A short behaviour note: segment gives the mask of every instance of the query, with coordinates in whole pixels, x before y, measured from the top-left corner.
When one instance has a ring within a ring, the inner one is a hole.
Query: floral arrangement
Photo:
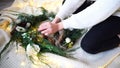
[[[85,30],[80,30],[76,29],[68,30],[70,29],[63,30],[54,34],[54,35],[49,36],[45,36],[41,34],[41,33],[37,31],[38,25],[39,25],[44,21],[48,20],[52,20],[55,16],[55,14],[51,12],[51,13],[46,10],[43,8],[41,8],[41,14],[36,16],[23,13],[15,14],[13,14],[18,16],[16,20],[13,20],[12,26],[11,37],[10,41],[8,42],[0,53],[0,57],[4,51],[12,44],[15,42],[19,44],[19,42],[21,46],[25,48],[26,52],[29,57],[33,55],[34,54],[38,56],[42,54],[43,53],[48,52],[56,54],[63,56],[68,57],[68,52],[70,51],[69,48],[73,47],[74,43],[78,40],[77,39],[81,37],[83,33],[84,32],[81,32]]]

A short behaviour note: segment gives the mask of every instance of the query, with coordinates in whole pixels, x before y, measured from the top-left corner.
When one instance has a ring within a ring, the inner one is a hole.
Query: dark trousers
[[[92,27],[86,34],[81,41],[81,46],[83,50],[89,53],[94,54],[105,51],[112,49],[116,47],[118,47],[119,43],[120,45],[120,40],[118,36],[116,35],[120,34],[120,17],[114,16],[110,16],[110,17],[98,24]],[[82,6],[77,9],[74,13],[77,13],[81,11],[87,7],[88,6],[92,4],[94,2],[88,2],[86,1]]]
[[[113,48],[118,47],[118,46],[120,43],[120,38],[116,35],[120,34],[120,17],[114,16],[112,16],[110,17],[104,21],[92,27],[83,38],[81,42],[81,46],[83,49],[84,50],[89,53],[94,54],[108,50],[113,49]]]

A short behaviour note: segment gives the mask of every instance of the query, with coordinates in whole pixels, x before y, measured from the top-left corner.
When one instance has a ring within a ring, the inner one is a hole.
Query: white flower
[[[31,44],[28,44],[26,50],[27,55],[29,56],[38,55],[36,54],[40,51],[40,47],[38,45],[34,44],[30,45]]]
[[[20,21],[22,20],[18,19],[16,20],[16,24],[18,24],[22,22]]]
[[[19,32],[25,32],[27,30],[25,28],[18,26],[17,25],[16,30]]]
[[[31,26],[30,22],[29,24],[28,22],[26,25],[27,28]]]
[[[70,43],[71,41],[71,39],[67,37],[66,40],[65,38],[66,43]]]

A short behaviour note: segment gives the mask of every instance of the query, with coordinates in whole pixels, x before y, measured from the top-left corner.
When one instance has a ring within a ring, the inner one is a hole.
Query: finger
[[[45,35],[49,35],[52,34],[52,30],[51,29],[47,29],[41,32],[41,33]]]
[[[47,36],[50,34],[46,33],[43,35]]]
[[[46,23],[42,23],[39,27],[38,30],[41,31],[46,29],[50,27],[50,23],[48,22],[44,22]]]
[[[40,27],[39,26],[38,31],[43,31],[47,29],[47,27]]]
[[[49,32],[46,28],[46,30],[41,31],[42,34],[48,33]]]
[[[47,31],[47,30],[40,32],[44,35],[48,36],[49,35]]]
[[[47,27],[46,25],[40,25],[38,29],[38,31],[42,31],[48,28]]]

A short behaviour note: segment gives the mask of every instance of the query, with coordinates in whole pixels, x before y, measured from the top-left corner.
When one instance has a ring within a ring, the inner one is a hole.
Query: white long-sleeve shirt
[[[93,26],[101,22],[106,19],[110,16],[112,15],[119,16],[120,18],[120,0],[96,0],[94,3],[82,11],[78,13],[73,15],[67,19],[66,19],[62,21],[63,25],[63,26],[65,29],[68,28],[75,28],[79,29],[88,28]],[[60,10],[56,16],[62,19],[63,19],[69,16],[80,6],[86,1],[84,0],[66,0],[64,4],[61,8]]]

